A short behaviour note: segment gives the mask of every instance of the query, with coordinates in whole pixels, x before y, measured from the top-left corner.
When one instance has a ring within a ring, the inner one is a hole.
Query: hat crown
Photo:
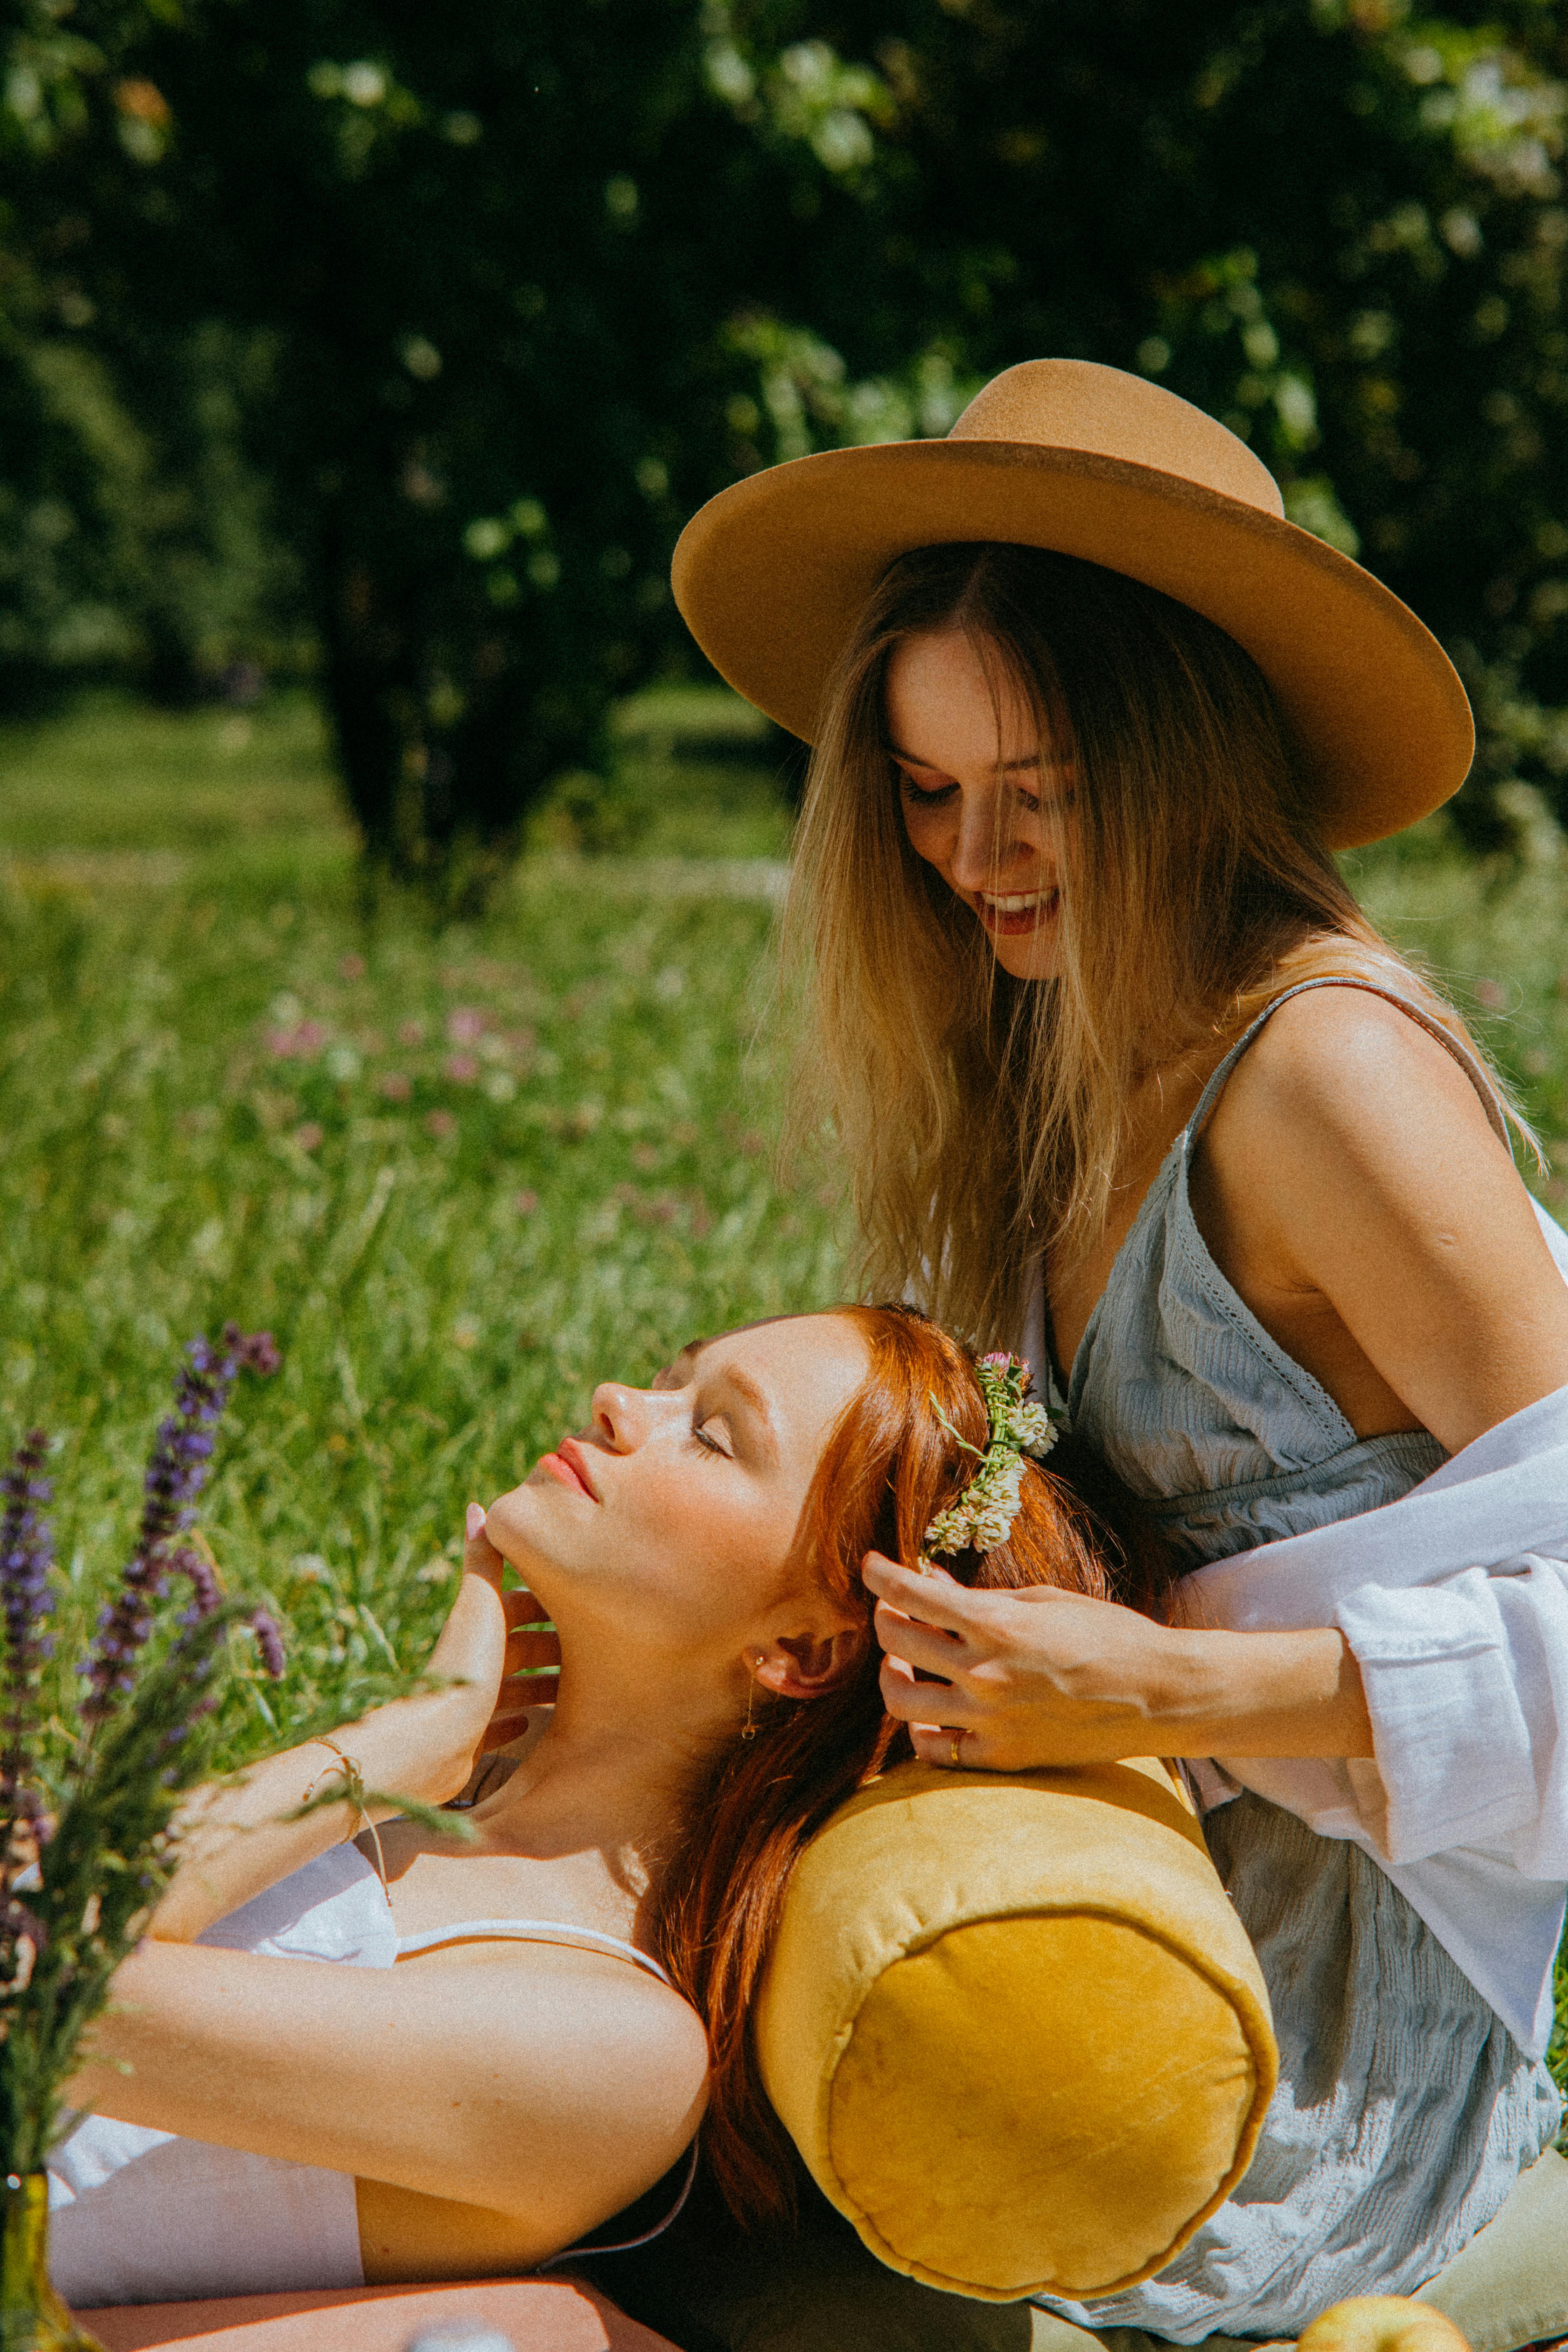
[[[1239,437],[1202,410],[1157,384],[1111,367],[1084,361],[1045,359],[1018,363],[995,377],[979,392],[952,426],[948,439],[1010,443],[1073,450],[1138,465],[1192,482],[1277,517],[1284,513],[1279,489],[1269,471]]]

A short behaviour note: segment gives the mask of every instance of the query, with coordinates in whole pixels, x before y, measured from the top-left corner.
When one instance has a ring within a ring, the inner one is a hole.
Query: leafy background
[[[0,306],[0,689],[11,698],[114,665],[168,699],[286,670],[318,681],[352,808],[377,860],[473,898],[515,846],[524,810],[571,774],[604,780],[614,702],[649,679],[697,671],[666,587],[672,538],[700,499],[757,465],[834,443],[944,431],[973,387],[1005,363],[1047,351],[1134,367],[1224,416],[1276,468],[1293,517],[1367,561],[1438,630],[1475,688],[1485,742],[1459,820],[1479,846],[1518,832],[1520,783],[1568,805],[1568,513],[1563,159],[1568,33],[1554,0],[1421,9],[1398,0],[5,0]]]

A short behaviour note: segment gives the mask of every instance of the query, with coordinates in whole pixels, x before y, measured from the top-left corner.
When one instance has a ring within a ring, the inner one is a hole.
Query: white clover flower
[[[1047,1408],[1037,1402],[1025,1402],[1016,1406],[1009,1417],[1007,1426],[1009,1433],[1023,1451],[1039,1457],[1048,1452],[1055,1442],[1057,1433]]]
[[[994,1353],[981,1358],[974,1369],[986,1405],[991,1437],[966,1490],[930,1522],[924,1539],[930,1552],[953,1554],[965,1549],[992,1551],[1006,1542],[1020,1506],[1026,1454],[1042,1458],[1055,1443],[1058,1432],[1047,1407],[1026,1400],[1031,1378],[1028,1366],[1016,1358]],[[932,1398],[938,1419],[968,1452],[975,1453],[958,1434]]]

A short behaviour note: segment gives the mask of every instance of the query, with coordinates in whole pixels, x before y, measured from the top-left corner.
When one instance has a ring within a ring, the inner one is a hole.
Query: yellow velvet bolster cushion
[[[1128,2286],[1158,2272],[1238,2182],[1249,2161],[1278,2067],[1268,2000],[1257,1959],[1214,1871],[1184,1791],[1163,1763],[1142,1761],[1007,1776],[905,1763],[865,1788],[830,1820],[798,1864],[753,2021],[761,2068],[770,2098],[822,2190],[885,2264],[931,2285],[996,2302],[1044,2292],[1077,2299]]]

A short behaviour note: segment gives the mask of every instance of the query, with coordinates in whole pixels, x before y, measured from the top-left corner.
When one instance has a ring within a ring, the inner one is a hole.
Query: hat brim
[[[828,676],[878,580],[896,556],[926,544],[998,541],[1051,549],[1136,578],[1200,613],[1245,647],[1268,682],[1291,735],[1320,828],[1330,847],[1348,848],[1388,835],[1439,806],[1462,785],[1474,755],[1474,724],[1463,686],[1441,646],[1407,606],[1362,567],[1290,522],[1170,473],[1077,449],[965,439],[872,445],[801,457],[745,478],[708,502],[689,523],[676,548],[672,574],[676,602],[702,650],[729,684],[794,734],[814,741]]]

